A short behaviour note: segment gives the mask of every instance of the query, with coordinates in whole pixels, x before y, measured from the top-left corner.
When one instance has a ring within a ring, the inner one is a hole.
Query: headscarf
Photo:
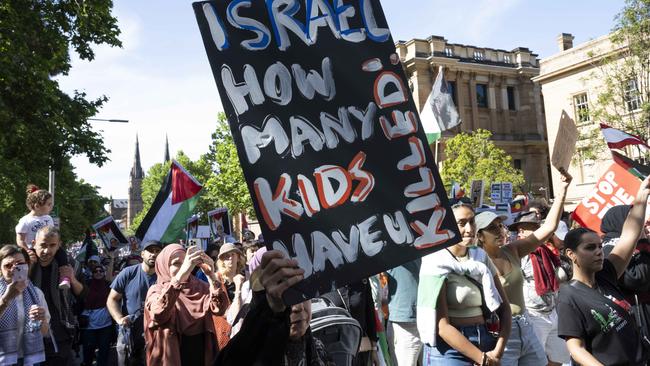
[[[603,243],[607,242],[620,237],[624,223],[630,211],[632,206],[628,205],[619,205],[611,208],[607,211],[602,220],[600,230],[606,235],[603,239]]]
[[[182,283],[180,293],[176,303],[177,329],[181,334],[188,335],[195,335],[201,333],[205,329],[203,325],[206,315],[210,310],[210,303],[209,299],[210,294],[208,285],[192,275],[190,275],[187,281]],[[172,277],[170,273],[170,261],[173,255],[178,252],[185,252],[185,250],[180,244],[168,244],[160,253],[156,259],[155,268],[157,276],[157,285],[162,285],[171,281]]]

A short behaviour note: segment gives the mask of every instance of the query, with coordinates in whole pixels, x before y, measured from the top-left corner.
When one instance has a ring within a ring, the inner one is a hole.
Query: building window
[[[480,61],[484,60],[484,55],[483,51],[475,50],[473,53],[473,58],[478,61]]]
[[[515,101],[515,88],[509,85],[506,89],[508,108],[509,110],[514,111],[516,110]]]
[[[638,85],[636,80],[632,79],[633,80],[628,80],[625,86],[624,94],[624,98],[626,103],[627,109],[630,112],[634,111],[640,108],[641,101],[640,96],[638,89]]]
[[[588,122],[590,121],[588,101],[587,95],[585,92],[574,96],[575,119],[580,123]]]
[[[458,107],[457,103],[456,94],[456,82],[454,81],[447,81],[447,86],[448,90],[452,97],[455,106]]]
[[[449,47],[445,47],[445,55],[448,57],[453,57],[454,55],[453,48]]]
[[[478,107],[483,107],[487,108],[488,106],[488,100],[487,85],[485,84],[476,84],[476,93],[477,103]]]
[[[510,64],[511,62],[511,56],[508,54],[504,54],[504,58],[503,59],[504,63],[506,63]]]
[[[520,159],[515,159],[513,160],[514,168],[518,170],[522,170],[522,160]]]

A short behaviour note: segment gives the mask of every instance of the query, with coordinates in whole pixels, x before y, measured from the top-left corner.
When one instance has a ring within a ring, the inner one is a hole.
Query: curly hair
[[[33,184],[29,184],[26,190],[27,196],[26,201],[26,205],[28,209],[33,210],[37,205],[41,206],[45,205],[48,200],[52,197],[52,194],[46,190],[42,189]]]

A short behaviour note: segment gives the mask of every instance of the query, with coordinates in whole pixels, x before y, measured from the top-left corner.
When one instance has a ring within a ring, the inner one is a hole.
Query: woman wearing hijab
[[[155,266],[157,281],[149,290],[146,298],[144,315],[147,365],[213,365],[217,354],[216,331],[213,322],[213,315],[222,315],[228,306],[228,298],[214,270],[214,263],[210,257],[195,246],[188,247],[187,252],[180,244],[170,244],[165,247],[157,257]],[[208,278],[208,283],[196,279],[191,273],[196,266],[199,266]]]
[[[92,365],[95,357],[95,351],[98,350],[97,359],[97,366],[107,365],[111,340],[113,333],[113,326],[112,319],[106,305],[110,289],[110,281],[107,277],[105,268],[101,265],[97,265],[92,268],[91,278],[88,282],[89,291],[87,296],[84,301],[82,315],[79,320],[80,326],[83,330],[82,345],[83,343],[83,355],[84,365]]]

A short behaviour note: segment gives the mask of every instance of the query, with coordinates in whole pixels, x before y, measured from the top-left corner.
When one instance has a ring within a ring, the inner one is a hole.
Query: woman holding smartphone
[[[223,315],[229,304],[227,295],[215,272],[213,260],[196,246],[185,248],[178,244],[171,244],[164,247],[156,259],[155,269],[158,281],[149,289],[145,302],[144,321],[147,365],[213,365],[217,354],[216,333],[212,315]],[[191,273],[198,265],[208,279],[208,283],[199,280]]]
[[[26,251],[14,245],[5,245],[0,250],[0,270],[2,275],[0,281],[0,365],[11,365],[20,363],[24,365],[31,365],[45,361],[43,335],[48,333],[50,316],[45,298],[41,290],[35,286],[28,280],[27,275],[29,264],[29,257]]]

